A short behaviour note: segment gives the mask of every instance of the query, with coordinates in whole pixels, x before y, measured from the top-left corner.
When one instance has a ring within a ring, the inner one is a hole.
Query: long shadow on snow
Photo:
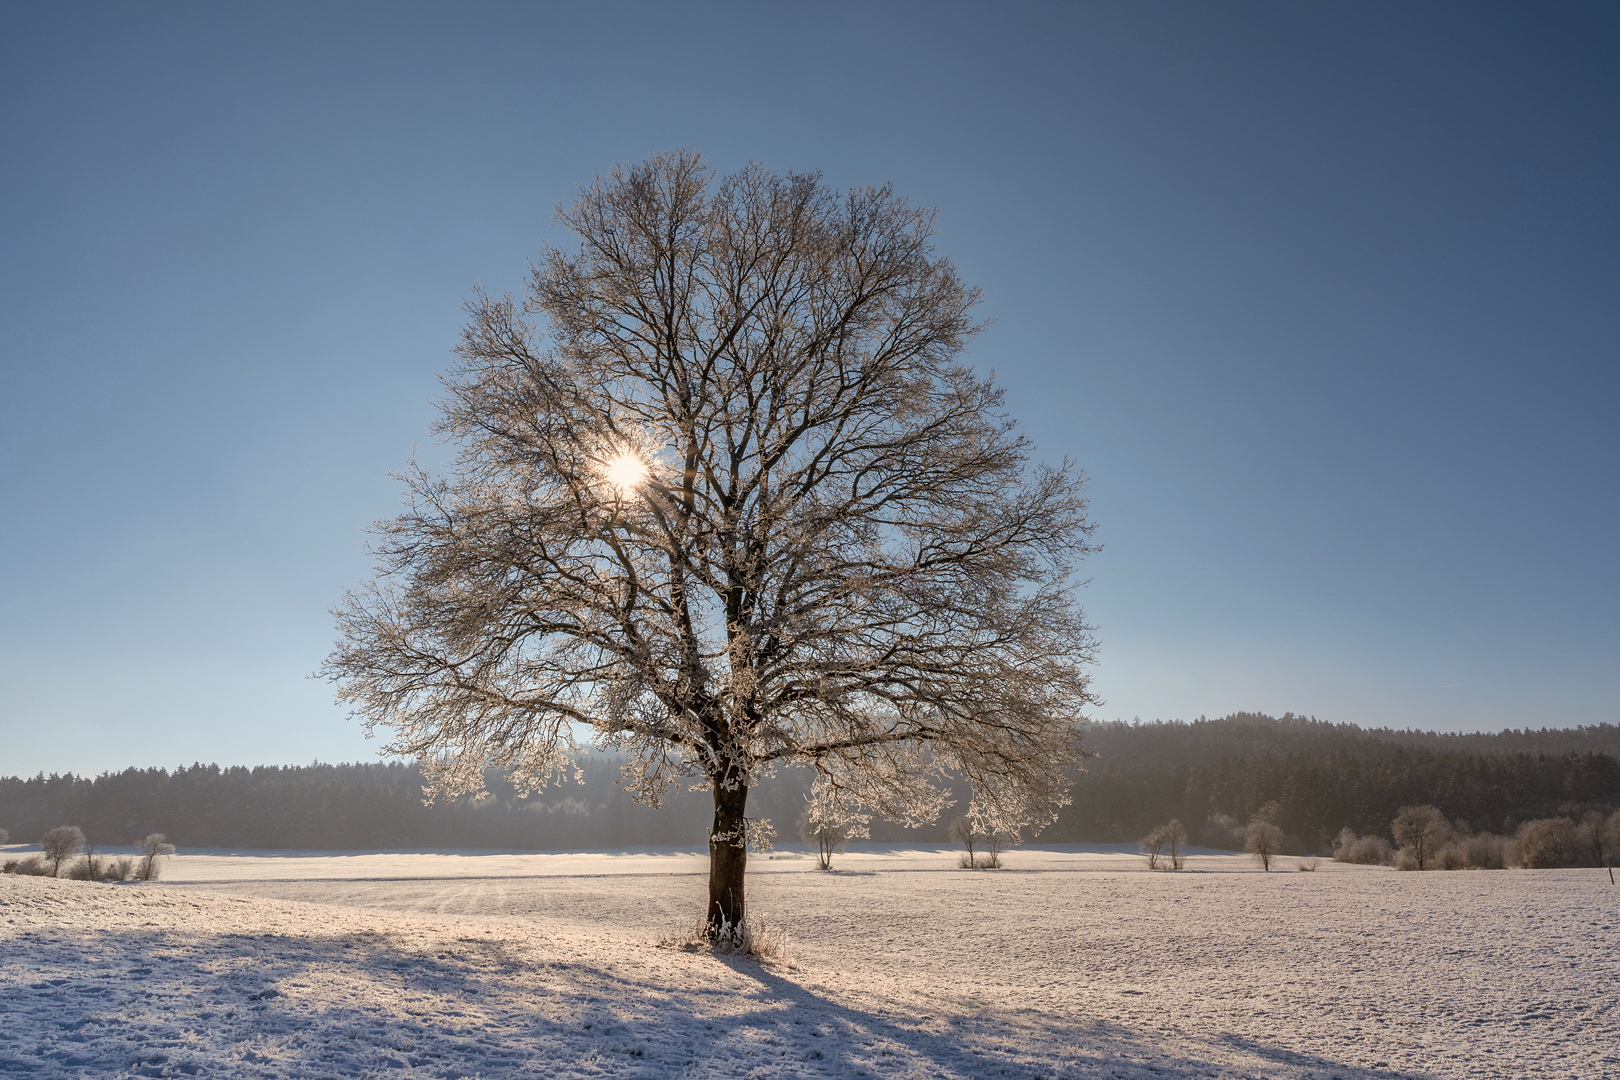
[[[1173,1057],[1154,1036],[1107,1023],[1065,1022],[1037,1013],[989,1013],[945,1025],[843,1005],[751,960],[648,950],[646,959],[677,968],[678,979],[640,978],[594,963],[547,955],[543,941],[509,941],[491,934],[408,946],[383,932],[324,933],[314,917],[304,934],[113,933],[20,935],[32,977],[5,988],[8,1028],[0,1043],[0,1072],[53,1076],[102,1074],[287,1078],[386,1075],[405,1078],[496,1077],[527,1070],[548,1076],[726,1077],[750,1074],[778,1077],[909,1076],[1037,1078],[1092,1075],[1184,1078],[1227,1075],[1391,1080],[1398,1073],[1361,1069],[1258,1044],[1243,1044],[1241,1063]],[[1055,1061],[1030,1050],[1030,1046],[1065,1047]],[[335,977],[338,991],[319,985]]]
[[[1058,1035],[1051,1015],[1030,1010],[990,1013],[956,1023],[950,1034],[937,1034],[887,1015],[855,1008],[821,996],[751,960],[724,958],[728,966],[760,983],[770,996],[809,1013],[824,1013],[876,1045],[896,1043],[909,1046],[934,1067],[926,1075],[983,1076],[993,1068],[995,1075],[1039,1080],[1055,1076],[1121,1075],[1163,1078],[1224,1076],[1261,1077],[1253,1070],[1265,1062],[1289,1066],[1285,1075],[1330,1078],[1334,1080],[1433,1080],[1429,1074],[1361,1068],[1235,1036],[1204,1037],[1207,1043],[1225,1043],[1260,1060],[1228,1065],[1173,1055],[1161,1047],[1162,1039],[1109,1021],[1074,1021],[1063,1023],[1068,1039]],[[1032,1045],[1028,1035],[1047,1045],[1064,1042],[1071,1049],[1058,1060],[1030,1061],[1031,1052],[1009,1051],[1006,1047]],[[969,1047],[1001,1044],[1000,1052],[975,1054]],[[872,1072],[872,1061],[851,1059],[848,1064],[859,1070]],[[883,1074],[883,1064],[878,1062],[876,1075]],[[943,1071],[954,1065],[961,1071]]]

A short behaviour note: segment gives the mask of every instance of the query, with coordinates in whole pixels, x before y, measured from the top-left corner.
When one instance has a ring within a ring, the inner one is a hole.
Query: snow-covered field
[[[1601,871],[1402,873],[1323,862],[1317,873],[1259,872],[1238,855],[1196,854],[1182,873],[1147,873],[1140,858],[1098,848],[1015,849],[1001,872],[958,871],[953,851],[868,849],[839,857],[832,875],[792,851],[751,862],[753,911],[790,934],[789,960],[763,963],[658,944],[689,927],[702,905],[704,860],[693,853],[185,854],[171,861],[160,885],[104,885],[0,875],[0,1074],[249,1077],[896,1077],[1123,1078],[1620,1077],[1620,892]]]

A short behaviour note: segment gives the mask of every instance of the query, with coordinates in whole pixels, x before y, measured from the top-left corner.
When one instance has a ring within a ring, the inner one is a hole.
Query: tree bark
[[[739,785],[729,791],[718,778],[713,782],[714,816],[710,840],[711,868],[706,933],[712,939],[724,933],[736,934],[743,924],[745,913],[745,874],[747,858],[745,827],[745,812],[748,787]]]

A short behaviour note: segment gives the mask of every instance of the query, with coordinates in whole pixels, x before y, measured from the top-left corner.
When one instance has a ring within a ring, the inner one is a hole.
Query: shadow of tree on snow
[[[474,925],[461,938],[394,927],[365,932],[326,930],[314,908],[304,933],[239,934],[196,931],[40,932],[15,935],[3,990],[8,1022],[0,1027],[0,1072],[40,1076],[93,1075],[260,1077],[390,1076],[447,1078],[540,1075],[568,1080],[591,1077],[927,1077],[1047,1080],[1060,1077],[1165,1078],[1251,1077],[1367,1080],[1416,1075],[1360,1068],[1247,1040],[1166,1036],[1109,1023],[1028,1011],[920,1016],[914,1010],[841,1000],[756,961],[613,942],[601,960],[571,945]]]

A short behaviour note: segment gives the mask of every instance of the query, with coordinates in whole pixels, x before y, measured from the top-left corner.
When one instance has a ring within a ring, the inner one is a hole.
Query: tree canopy
[[[541,250],[524,297],[476,295],[438,427],[461,451],[447,475],[410,474],[411,510],[381,528],[377,580],[348,597],[338,612],[343,639],[325,669],[367,722],[393,731],[391,750],[425,760],[431,789],[444,795],[475,789],[490,766],[534,786],[566,770],[579,732],[631,755],[634,793],[652,802],[687,776],[714,792],[710,924],[741,925],[747,790],[781,764],[813,767],[818,814],[858,825],[872,814],[913,822],[938,815],[952,774],[972,784],[971,814],[992,828],[1048,823],[1064,803],[1069,770],[1078,761],[1095,641],[1075,601],[1074,564],[1092,548],[1080,473],[1068,465],[1038,466],[1003,410],[1001,391],[961,362],[978,296],[931,247],[932,217],[885,187],[834,191],[813,174],[776,175],[756,165],[722,178],[684,151],[613,170],[557,214],[575,242]]]

